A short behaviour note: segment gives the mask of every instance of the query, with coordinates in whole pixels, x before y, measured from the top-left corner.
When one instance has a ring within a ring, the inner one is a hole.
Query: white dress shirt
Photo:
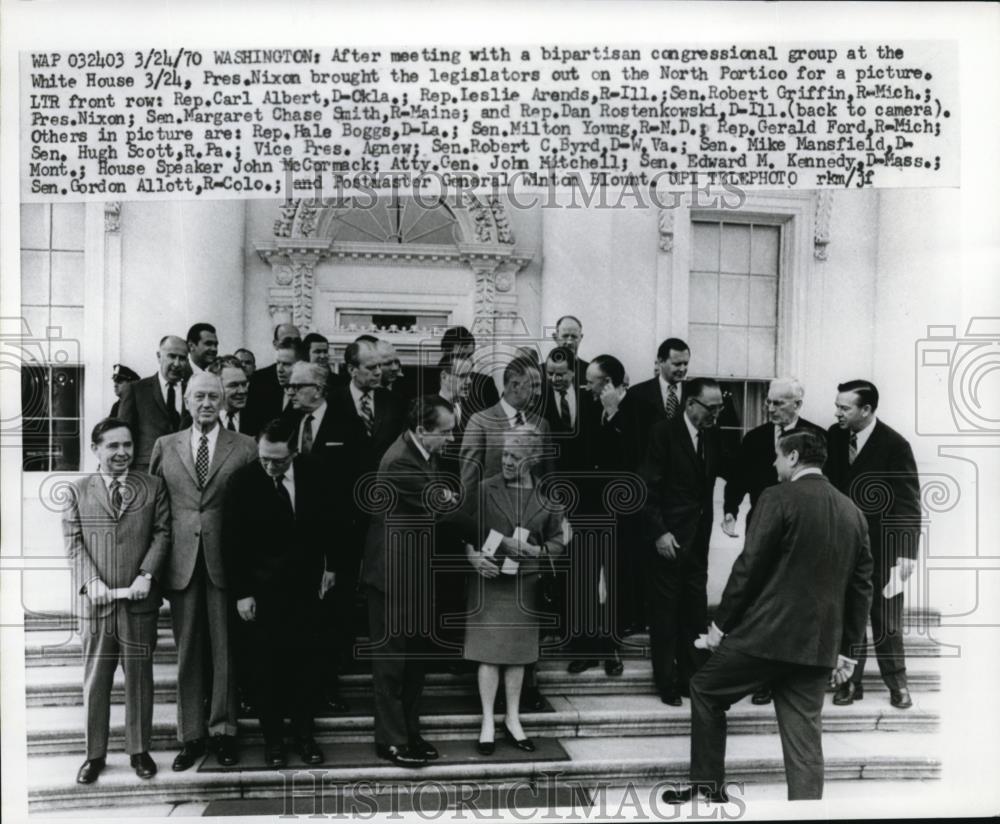
[[[416,433],[411,430],[409,430],[410,439],[416,447],[426,462],[430,461],[431,455],[424,447]]]
[[[207,443],[209,459],[209,467],[211,467],[213,461],[215,449],[221,427],[218,422],[206,435],[208,439]],[[192,426],[190,440],[193,460],[197,465],[197,456],[202,432],[196,426]]]
[[[681,383],[671,384],[663,378],[662,374],[657,376],[661,395],[661,407],[665,409],[668,395],[671,386],[673,386],[678,404],[678,409],[680,409],[681,401]]]
[[[872,414],[870,424],[863,429],[855,433],[857,442],[857,452],[859,455],[873,432],[876,421],[876,416]]]
[[[700,433],[698,429],[691,421],[688,416],[686,410],[682,415],[692,441],[695,452],[697,453],[698,449],[698,438],[700,437]]]
[[[572,382],[565,391],[565,394],[569,408],[570,414],[570,424],[574,425],[577,418],[577,397]],[[560,392],[552,387],[552,393],[554,401],[556,413],[561,415],[560,402]]]
[[[220,420],[222,428],[229,429],[228,425],[230,418],[233,420],[234,431],[239,432],[240,430],[240,412],[229,413],[227,410],[220,410]]]
[[[517,416],[520,411],[520,413],[525,423],[528,423],[528,417],[522,410],[518,410],[509,404],[505,399],[501,397],[500,402],[500,406],[508,420],[508,424],[511,428],[515,428],[517,425]]]
[[[359,417],[363,417],[361,407],[361,401],[364,391],[358,388],[352,379],[349,385],[351,395],[355,406],[356,412]],[[371,404],[373,417],[375,410],[375,395],[374,390],[368,390]]]
[[[175,409],[180,417],[183,413],[183,397],[184,393],[181,380],[174,384],[175,396]],[[168,395],[169,383],[159,371],[157,375],[161,389],[161,393],[165,406],[168,406]]]
[[[313,442],[311,447],[316,448],[315,436],[319,429],[326,411],[327,411],[327,403],[324,399],[320,406],[309,412],[305,412],[300,426],[297,444],[299,452],[301,450],[305,428],[308,422],[307,418],[312,415],[311,427],[311,431]]]

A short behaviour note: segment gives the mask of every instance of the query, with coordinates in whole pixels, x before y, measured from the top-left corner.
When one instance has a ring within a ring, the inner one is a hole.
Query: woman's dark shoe
[[[615,652],[612,658],[606,659],[604,662],[604,668],[607,676],[619,676],[623,674],[624,667],[621,659],[619,653]]]
[[[504,721],[503,728],[506,736],[511,743],[519,749],[525,752],[534,752],[536,749],[535,745],[531,739],[526,737],[522,739],[518,739],[517,740]]]
[[[480,755],[488,756],[494,754],[495,750],[495,741],[480,741],[477,742],[477,750]]]

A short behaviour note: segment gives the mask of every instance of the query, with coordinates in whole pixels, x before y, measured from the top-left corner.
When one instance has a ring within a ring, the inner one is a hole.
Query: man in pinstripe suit
[[[108,418],[96,424],[92,434],[92,448],[99,462],[99,471],[76,482],[69,493],[63,515],[63,525],[76,593],[81,597],[81,630],[84,661],[84,701],[86,717],[86,760],[78,772],[77,783],[88,784],[96,780],[104,766],[108,741],[111,694],[114,676],[120,657],[125,673],[126,720],[126,749],[137,775],[145,780],[156,774],[156,766],[149,755],[152,726],[153,696],[152,660],[157,638],[157,615],[161,600],[158,580],[167,558],[170,541],[170,510],[164,481],[130,469],[134,448],[131,430],[123,420]]]

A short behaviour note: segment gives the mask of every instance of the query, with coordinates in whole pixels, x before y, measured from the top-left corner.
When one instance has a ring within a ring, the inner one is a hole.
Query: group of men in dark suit
[[[577,356],[584,329],[577,317],[565,316],[555,324],[555,348],[543,359],[520,353],[503,371],[502,388],[474,369],[475,339],[462,327],[447,330],[442,340],[438,393],[406,408],[399,358],[391,346],[365,334],[346,347],[343,370],[331,370],[327,338],[283,323],[274,329],[275,363],[260,370],[248,349],[220,358],[214,327],[195,323],[185,339],[168,335],[159,342],[157,374],[123,386],[118,412],[93,439],[103,478],[127,477],[167,503],[168,518],[138,515],[92,483],[81,485],[66,526],[89,614],[121,621],[135,613],[155,613],[160,590],[168,597],[178,652],[178,738],[182,746],[173,769],[188,769],[205,751],[211,735],[221,764],[235,765],[239,681],[261,717],[268,765],[284,765],[283,719],[290,712],[298,749],[306,763],[321,763],[324,756],[311,735],[313,711],[323,704],[337,713],[349,710],[338,688],[338,673],[353,660],[359,587],[367,590],[369,633],[393,637],[378,563],[384,552],[385,517],[364,493],[366,482],[390,472],[401,501],[409,479],[444,472],[466,494],[499,468],[502,433],[527,422],[546,435],[542,474],[576,489],[567,602],[562,604],[560,650],[569,652],[571,673],[603,663],[609,677],[622,674],[620,641],[648,624],[655,683],[664,703],[679,706],[684,695],[708,718],[696,675],[712,657],[693,642],[708,630],[708,648],[736,649],[720,642],[721,633],[755,638],[745,649],[769,660],[785,660],[778,644],[767,654],[745,622],[768,589],[768,575],[785,575],[774,546],[797,546],[805,540],[775,527],[787,497],[811,525],[821,496],[767,492],[793,474],[787,463],[824,471],[839,491],[863,503],[865,480],[892,484],[891,511],[865,514],[874,567],[871,616],[879,665],[895,707],[909,707],[901,635],[902,597],[881,597],[894,565],[904,582],[914,569],[919,531],[918,480],[907,441],[875,417],[879,393],[867,380],[839,386],[836,423],[827,433],[800,417],[803,389],[794,379],[772,381],[767,398],[768,422],[748,432],[735,455],[724,451],[717,422],[725,404],[721,386],[711,378],[686,379],[691,350],[680,338],[666,338],[657,351],[655,377],[631,387],[621,361],[607,353],[587,362]],[[376,741],[381,757],[410,767],[436,754],[418,732],[418,682],[403,647],[395,665],[375,657]],[[709,627],[706,588],[715,481],[726,479],[722,530],[734,538],[742,498],[750,496],[746,544],[713,627]],[[838,677],[837,704],[860,699],[864,651],[855,606],[863,600],[858,586],[849,617],[830,609],[812,629],[826,639],[809,666],[826,666],[830,649],[844,641],[844,657],[859,656],[850,678]],[[134,570],[106,575],[78,524],[95,501],[133,543]],[[106,747],[106,714],[100,711],[107,665],[88,681],[88,758],[78,780],[96,779]],[[787,701],[787,669],[760,667],[754,679],[754,702]],[[148,659],[132,667],[136,708],[128,717],[144,719]],[[461,612],[462,573],[452,574],[451,590],[434,607],[436,612]],[[859,521],[837,496],[836,529],[856,543]],[[127,744],[137,757],[149,749],[143,721],[137,721]],[[131,589],[124,609],[101,588],[112,580]],[[833,591],[852,578],[834,564],[827,579]],[[695,790],[718,771],[700,757]],[[541,703],[529,670],[522,703]],[[614,503],[624,481],[636,505]],[[448,631],[436,624],[431,634],[447,645]],[[136,772],[150,775],[148,752]],[[864,566],[857,546],[851,562]],[[885,539],[887,527],[903,531]]]

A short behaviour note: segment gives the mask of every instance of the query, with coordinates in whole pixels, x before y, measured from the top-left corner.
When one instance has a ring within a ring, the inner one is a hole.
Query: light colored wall
[[[143,376],[155,372],[157,342],[166,333],[184,336],[191,324],[202,321],[216,325],[222,353],[232,351],[244,337],[244,259],[246,203],[239,201],[184,201],[148,203],[131,202],[123,205],[121,218],[123,279],[121,322],[121,360]]]

